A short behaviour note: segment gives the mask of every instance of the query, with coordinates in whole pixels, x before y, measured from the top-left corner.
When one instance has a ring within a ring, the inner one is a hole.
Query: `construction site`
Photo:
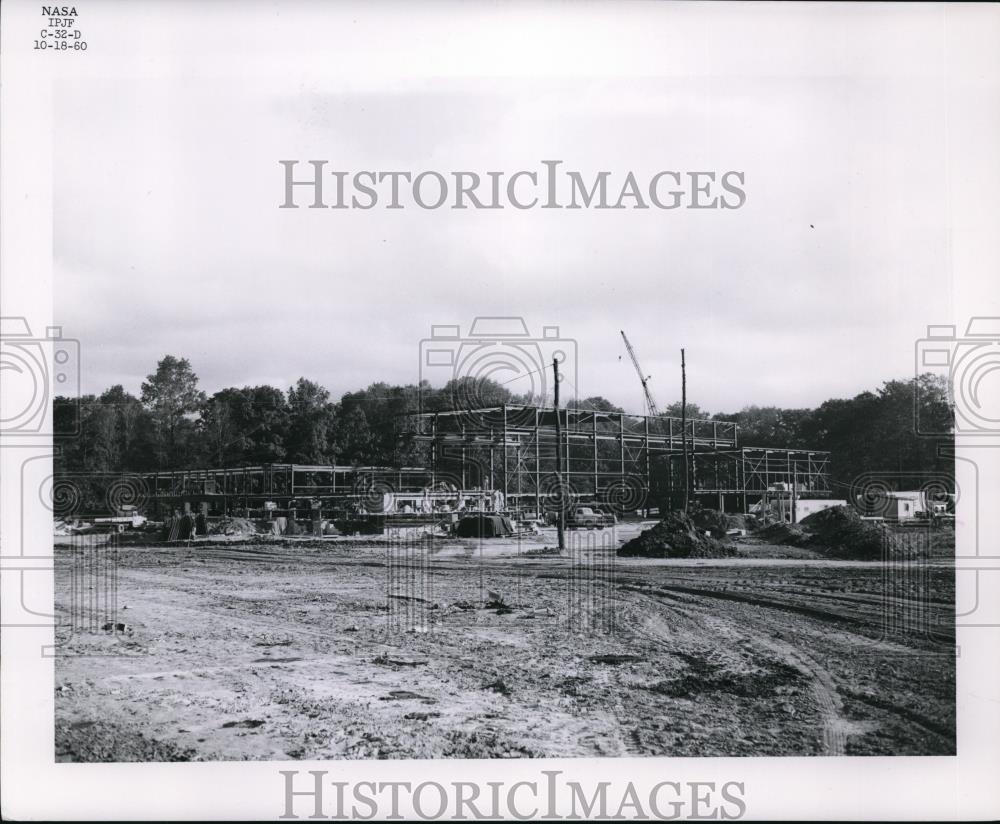
[[[748,514],[774,507],[791,520],[794,500],[829,497],[829,454],[824,452],[740,446],[735,423],[588,411],[502,405],[496,408],[408,415],[400,436],[421,443],[428,460],[422,467],[369,467],[281,464],[232,468],[62,477],[59,482],[74,489],[58,513],[64,518],[80,515],[99,521],[118,517],[126,524],[132,511],[156,522],[189,512],[210,518],[239,517],[260,522],[284,517],[306,533],[323,534],[323,524],[367,521],[377,528],[387,520],[431,521],[442,515],[472,512],[502,512],[516,519],[537,518],[571,501],[623,514],[649,514],[650,510],[679,508],[682,504],[685,457],[689,472],[688,501],[724,512]]]
[[[65,519],[81,517],[128,526],[136,516],[151,521],[192,520],[185,530],[207,534],[209,519],[240,517],[265,527],[279,519],[281,533],[325,535],[335,531],[382,531],[388,521],[432,522],[441,517],[480,513],[501,513],[515,521],[542,518],[578,505],[620,516],[704,506],[725,513],[768,514],[790,522],[821,507],[830,496],[829,453],[818,450],[766,448],[743,444],[736,423],[663,415],[659,411],[637,357],[625,333],[620,332],[643,388],[648,415],[559,406],[559,361],[552,362],[555,405],[547,407],[509,404],[402,414],[397,421],[397,442],[416,448],[420,466],[356,466],[284,464],[60,477],[55,497],[61,504],[56,514]]]
[[[829,452],[745,445],[734,422],[660,415],[630,345],[649,415],[555,405],[511,404],[407,413],[398,419],[398,440],[422,460],[413,467],[279,464],[56,478],[56,758],[63,761],[152,761],[351,758],[468,758],[665,755],[943,755],[955,753],[953,523],[929,515],[917,525],[871,516],[831,491]]]

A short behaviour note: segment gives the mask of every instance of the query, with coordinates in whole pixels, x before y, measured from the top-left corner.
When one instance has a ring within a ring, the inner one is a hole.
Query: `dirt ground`
[[[780,557],[781,548],[750,546],[732,560],[653,560],[616,558],[613,550],[641,527],[622,523],[612,531],[570,533],[570,548],[559,554],[549,532],[523,540],[326,540],[121,547],[117,552],[117,611],[105,632],[80,605],[106,598],[109,584],[65,547],[56,566],[56,601],[62,620],[56,669],[56,758],[63,761],[125,761],[667,755],[682,756],[955,754],[954,582],[951,562],[943,558],[890,565]]]

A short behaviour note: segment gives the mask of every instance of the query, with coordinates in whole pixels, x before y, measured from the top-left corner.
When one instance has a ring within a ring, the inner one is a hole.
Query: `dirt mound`
[[[729,528],[727,522],[725,514],[713,509],[694,508],[689,513],[690,518],[695,527],[701,531],[710,531],[713,537],[720,538],[724,536]]]
[[[725,519],[729,530],[738,529],[750,531],[758,527],[758,520],[754,515],[744,514],[726,514]]]
[[[736,555],[735,548],[705,534],[706,529],[700,529],[688,515],[682,512],[670,512],[657,524],[626,543],[618,550],[617,555],[626,557],[703,558],[727,557]]]
[[[873,523],[862,520],[860,516],[853,508],[842,506],[819,511],[803,519],[800,526],[810,534],[810,546],[825,549],[832,555],[867,560],[875,560],[881,557],[883,538],[883,529]]]
[[[246,518],[232,517],[225,517],[214,523],[209,525],[209,535],[215,535],[238,536],[249,536],[256,535],[258,531],[254,523]]]
[[[800,547],[805,546],[809,541],[810,537],[802,527],[782,522],[777,522],[755,533],[755,537],[762,539],[768,543]]]
[[[752,530],[756,524],[756,520],[752,515],[730,514],[707,508],[696,508],[689,512],[692,521],[698,529],[702,531],[709,530],[714,538],[724,538],[731,530]]]
[[[799,524],[775,523],[754,533],[754,537],[771,544],[809,548],[828,556],[861,560],[876,560],[881,557],[884,532],[879,526],[863,520],[853,508],[842,506],[819,511],[805,518]]]

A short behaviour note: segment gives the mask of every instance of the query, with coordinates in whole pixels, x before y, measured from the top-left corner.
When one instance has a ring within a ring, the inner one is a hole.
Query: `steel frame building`
[[[384,493],[415,493],[424,491],[429,482],[428,473],[423,468],[330,465],[269,464],[256,466],[133,473],[69,474],[58,476],[53,483],[54,514],[62,518],[82,514],[114,514],[124,507],[135,507],[155,518],[168,516],[176,510],[196,509],[204,505],[209,513],[264,517],[345,508],[376,510]]]
[[[829,493],[829,452],[740,446],[736,423],[577,409],[503,405],[472,410],[413,413],[400,417],[400,445],[416,446],[424,465],[401,467],[281,464],[226,468],[56,477],[53,497],[59,518],[92,513],[113,514],[132,506],[156,518],[199,507],[214,515],[313,517],[336,512],[386,513],[383,501],[386,494],[406,504],[410,511],[438,512],[450,505],[537,515],[570,502],[593,503],[624,512],[660,507],[681,507],[684,487],[684,443],[688,449],[688,498],[718,510],[747,512],[754,504],[796,489],[800,495],[821,496]],[[557,445],[562,455],[561,473],[557,473]]]
[[[751,506],[764,500],[794,494],[800,497],[827,497],[830,493],[829,471],[830,453],[823,451],[753,447],[742,447],[735,450],[692,454],[692,494],[695,499],[707,506],[724,511],[749,512]]]
[[[746,511],[780,485],[819,495],[829,492],[829,453],[818,451],[738,446],[738,425],[730,422],[588,410],[575,408],[559,409],[514,405],[501,405],[482,409],[418,413],[406,416],[403,436],[426,446],[426,461],[432,479],[444,478],[463,489],[470,485],[501,490],[511,509],[540,512],[546,505],[567,495],[578,501],[606,504],[624,510],[680,505],[684,476],[683,462],[685,438],[689,454],[689,497],[723,511]],[[558,413],[561,432],[558,443],[562,454],[562,486],[558,483],[556,419]]]

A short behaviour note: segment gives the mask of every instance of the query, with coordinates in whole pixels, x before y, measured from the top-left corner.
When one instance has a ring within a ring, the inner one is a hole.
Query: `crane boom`
[[[639,377],[641,382],[650,416],[656,417],[661,415],[649,388],[648,383],[650,376],[644,375],[632,346],[624,331],[620,330],[621,335],[625,343],[629,355]]]

